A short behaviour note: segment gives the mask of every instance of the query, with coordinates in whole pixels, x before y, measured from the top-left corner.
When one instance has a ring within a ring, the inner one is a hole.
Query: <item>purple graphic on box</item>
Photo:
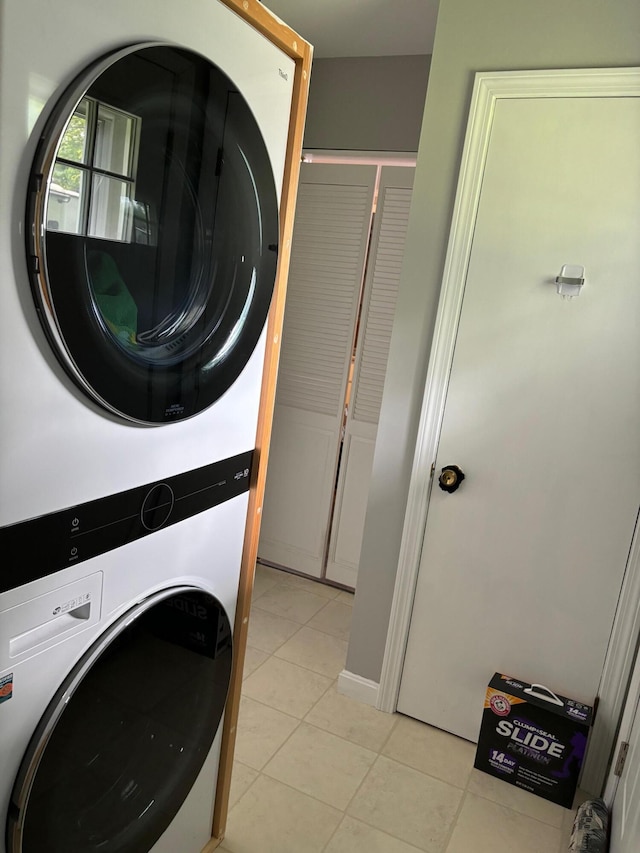
[[[572,774],[572,764],[577,763],[576,769],[580,768],[584,757],[587,741],[586,736],[580,732],[576,732],[571,739],[571,744],[572,750],[567,757],[560,771],[554,771],[550,774],[558,779],[569,778]]]

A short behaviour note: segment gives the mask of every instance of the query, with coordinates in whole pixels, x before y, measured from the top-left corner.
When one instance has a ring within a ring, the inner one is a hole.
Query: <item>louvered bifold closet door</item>
[[[371,221],[376,166],[303,165],[297,203],[271,445],[258,558],[318,577],[322,574],[344,414],[344,403]]]
[[[326,578],[353,587],[356,583],[377,429],[404,250],[415,168],[409,167],[384,167],[381,172],[378,200],[363,298],[363,302],[353,381],[347,418],[326,571]]]

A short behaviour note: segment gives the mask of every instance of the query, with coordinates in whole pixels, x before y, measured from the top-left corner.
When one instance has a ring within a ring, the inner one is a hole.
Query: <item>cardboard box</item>
[[[589,730],[593,720],[593,708],[554,693],[542,685],[532,685],[497,672],[488,685],[475,761],[476,768],[562,806],[571,809],[586,749]]]

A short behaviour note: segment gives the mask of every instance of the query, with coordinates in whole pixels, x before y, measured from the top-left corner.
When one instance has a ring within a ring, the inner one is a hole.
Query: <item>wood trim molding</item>
[[[306,69],[308,75],[312,51],[311,45],[257,0],[219,0],[225,5],[234,11],[265,36],[285,53],[296,61],[303,61],[308,57],[309,65]]]
[[[274,293],[267,325],[267,337],[255,454],[234,629],[234,661],[224,721],[218,779],[213,817],[212,838],[203,853],[213,851],[225,836],[234,752],[250,612],[271,433],[280,345],[298,184],[313,50],[311,45],[255,0],[219,0],[263,34],[295,62],[295,72],[286,156],[280,207],[280,252]]]
[[[419,424],[393,600],[381,675],[377,708],[390,712],[396,709],[419,569],[433,474],[458,326],[493,117],[497,101],[502,98],[591,97],[640,97],[640,68],[611,68],[600,69],[482,72],[476,75],[472,97],[444,270],[442,287]],[[614,742],[616,724],[622,712],[640,629],[640,538],[638,532],[630,555],[599,690],[600,705],[583,773],[582,786],[591,791],[599,791],[606,775],[608,761]]]

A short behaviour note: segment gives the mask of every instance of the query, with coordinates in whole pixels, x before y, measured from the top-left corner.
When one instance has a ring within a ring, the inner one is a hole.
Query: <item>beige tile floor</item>
[[[226,838],[220,849],[233,853],[447,853],[566,853],[574,814],[473,769],[474,745],[398,714],[388,715],[338,694],[336,687],[338,673],[344,668],[353,595],[308,580],[259,565],[255,585]]]

